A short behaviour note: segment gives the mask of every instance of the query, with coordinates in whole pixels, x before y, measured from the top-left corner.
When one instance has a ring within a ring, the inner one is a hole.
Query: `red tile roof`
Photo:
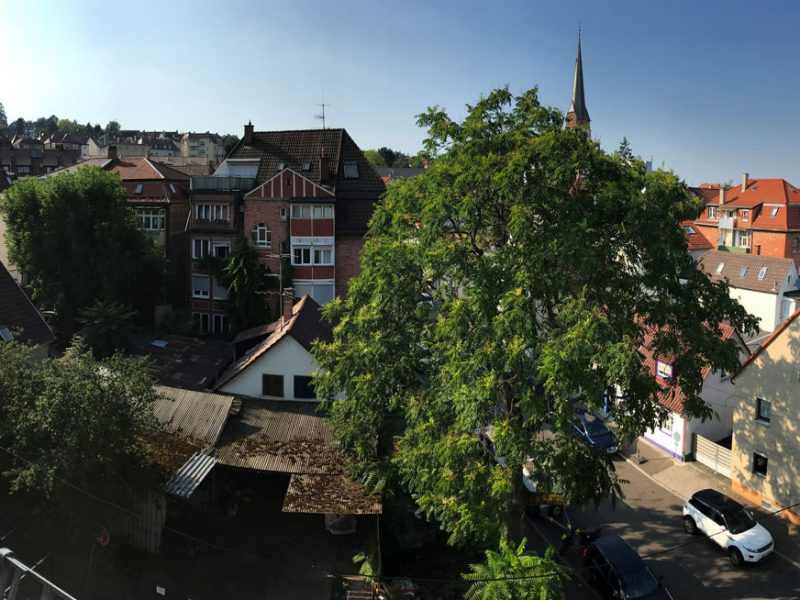
[[[709,250],[713,248],[712,244],[707,239],[701,232],[699,228],[691,221],[684,221],[680,223],[684,231],[684,235],[687,242],[688,249],[691,251],[698,250]]]
[[[745,191],[740,184],[725,190],[724,208],[751,209],[750,219],[747,226],[752,229],[760,229],[778,231],[800,229],[800,189],[783,179],[749,179]],[[720,185],[702,184],[700,188],[692,189],[704,199],[706,206],[720,206]],[[707,224],[717,225],[717,220],[710,220],[702,216],[697,220]],[[773,217],[772,213],[774,208],[779,208]]]
[[[655,378],[656,374],[656,364],[659,359],[668,364],[673,364],[675,357],[671,355],[660,354],[654,346],[657,330],[656,328],[650,328],[645,335],[639,350],[643,358],[642,367]],[[665,381],[656,397],[660,404],[672,412],[683,415],[683,403],[685,396],[680,386],[680,375],[676,373],[676,380],[669,386]],[[733,337],[736,333],[735,329],[724,322],[720,327],[720,336],[722,340],[727,340]],[[711,367],[707,366],[702,371],[701,375],[704,381],[712,372]],[[742,347],[747,348],[742,341]]]

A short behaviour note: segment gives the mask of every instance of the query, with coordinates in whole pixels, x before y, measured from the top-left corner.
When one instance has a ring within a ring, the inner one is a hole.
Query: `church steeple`
[[[579,29],[576,60],[574,71],[571,102],[566,117],[566,125],[568,128],[573,127],[589,127],[590,121],[589,114],[585,102],[581,49],[580,28]]]

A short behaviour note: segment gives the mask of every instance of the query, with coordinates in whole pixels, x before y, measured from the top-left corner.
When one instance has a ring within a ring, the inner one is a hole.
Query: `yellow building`
[[[786,320],[745,363],[733,379],[739,400],[733,414],[733,441],[731,467],[732,487],[736,492],[754,502],[777,509],[789,507],[800,501],[800,391],[800,309]],[[780,513],[792,522],[800,525],[800,507]]]

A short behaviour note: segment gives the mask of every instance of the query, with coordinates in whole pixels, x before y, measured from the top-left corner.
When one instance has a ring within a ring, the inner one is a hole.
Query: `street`
[[[676,600],[709,597],[716,599],[795,599],[800,597],[800,570],[776,554],[761,565],[746,565],[742,570],[732,567],[725,552],[711,540],[685,534],[682,524],[682,499],[651,480],[619,457],[614,461],[619,477],[629,482],[622,487],[627,498],[617,501],[614,507],[610,501],[605,501],[595,510],[591,507],[584,510],[570,508],[569,513],[573,526],[588,530],[603,526],[603,534],[617,533],[632,545],[646,561],[657,577],[661,577],[665,586]],[[561,546],[561,530],[543,520],[524,527],[534,547],[542,542],[534,538],[542,536],[557,549]],[[576,575],[581,573],[580,549],[577,545],[568,550],[564,558]],[[572,581],[567,589],[569,599],[596,597],[577,581]]]

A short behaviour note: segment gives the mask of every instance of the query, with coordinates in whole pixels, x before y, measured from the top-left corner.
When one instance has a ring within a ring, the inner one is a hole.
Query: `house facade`
[[[679,377],[674,365],[675,357],[661,354],[654,348],[655,334],[652,330],[645,336],[640,351],[644,359],[643,365],[658,382],[662,388],[656,399],[667,412],[665,420],[657,427],[646,432],[642,437],[650,443],[677,460],[684,461],[690,459],[693,453],[693,436],[696,434],[715,441],[726,438],[732,434],[733,413],[736,403],[731,377],[727,374],[707,368],[703,372],[703,386],[699,396],[714,410],[716,416],[705,421],[685,414],[683,408],[684,395],[679,389],[669,385],[669,381]],[[721,325],[720,336],[722,340],[735,339],[740,352],[740,360],[744,361],[750,355],[745,343],[734,329],[728,325]]]
[[[794,261],[790,259],[713,250],[705,253],[698,261],[697,268],[713,281],[726,281],[729,285],[729,296],[736,300],[751,314],[760,319],[759,326],[762,331],[771,332],[787,318],[793,314],[800,303],[798,287],[798,271]]]
[[[720,249],[766,256],[792,259],[796,264],[800,264],[800,191],[792,184],[782,179],[751,179],[747,173],[743,173],[741,184],[727,189],[722,184],[703,184],[693,191],[703,199],[705,207],[695,224],[712,245]]]
[[[215,390],[221,393],[271,400],[302,401],[306,402],[316,400],[316,395],[311,384],[312,373],[319,367],[310,351],[315,340],[332,341],[332,331],[330,325],[321,318],[319,305],[310,296],[306,295],[292,306],[289,297],[283,316],[270,327],[267,337],[248,350],[228,371],[221,376]]]
[[[800,370],[800,310],[790,317],[767,339],[733,377],[738,400],[734,411],[731,474],[733,490],[755,503],[779,509],[794,505],[800,497],[800,433],[797,426],[797,415],[800,410],[800,398],[797,393],[798,377]],[[800,510],[796,509],[780,513],[795,524],[800,524]]]
[[[358,273],[360,251],[374,205],[385,190],[385,184],[344,129],[257,132],[248,123],[243,136],[214,175],[255,178],[254,188],[245,195],[243,233],[252,237],[261,255],[261,261],[274,273],[280,273],[286,260],[291,265],[293,286],[297,297],[307,294],[322,305],[337,296],[345,296],[349,279]]]

